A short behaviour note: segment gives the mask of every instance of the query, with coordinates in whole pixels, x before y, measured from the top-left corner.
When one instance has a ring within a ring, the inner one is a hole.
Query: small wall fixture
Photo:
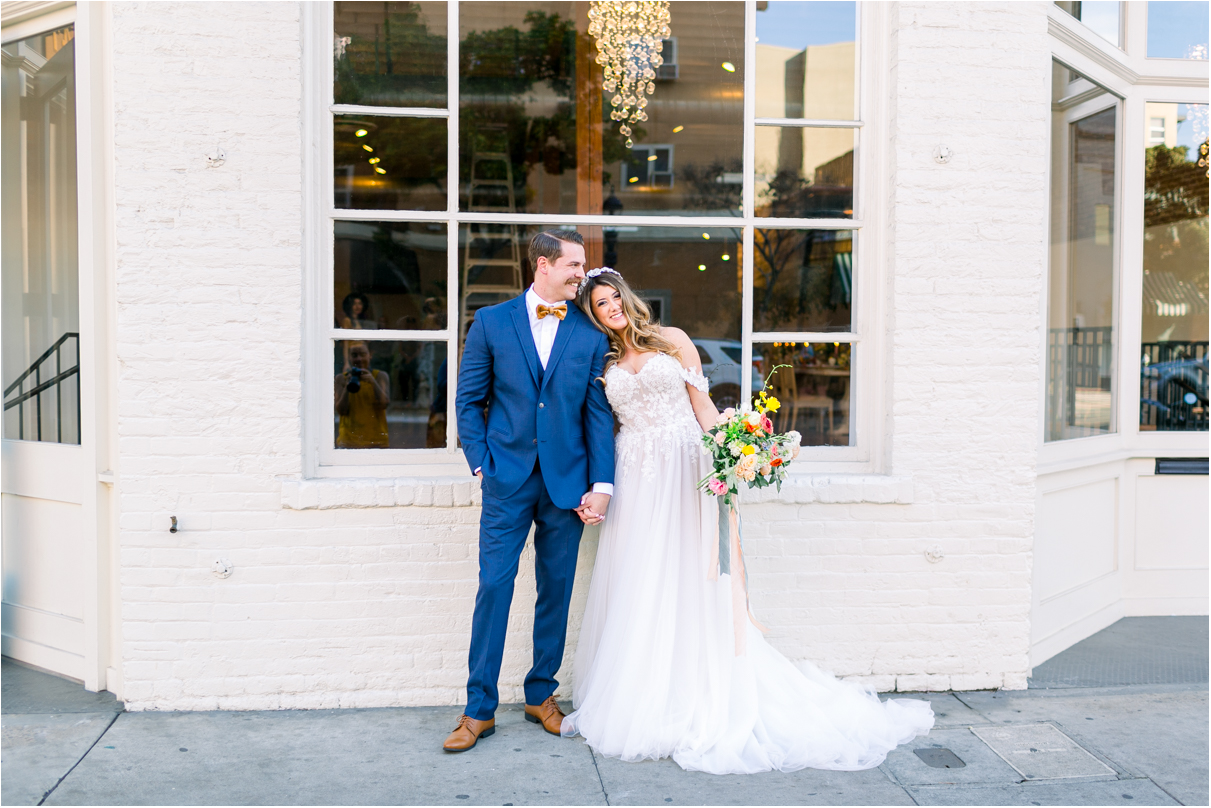
[[[178,532],[178,521],[176,516],[171,516],[171,522],[170,533],[174,533]]]
[[[949,163],[954,153],[945,145],[940,145],[934,148],[933,155],[934,161],[939,164],[944,164]]]

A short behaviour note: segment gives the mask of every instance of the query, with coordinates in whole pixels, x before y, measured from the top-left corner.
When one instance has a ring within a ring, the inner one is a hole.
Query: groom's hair
[[[531,266],[536,268],[536,263],[539,257],[545,257],[552,264],[562,256],[564,242],[573,243],[583,247],[584,239],[578,232],[571,230],[545,230],[537,233],[532,237],[529,243],[528,255]]]

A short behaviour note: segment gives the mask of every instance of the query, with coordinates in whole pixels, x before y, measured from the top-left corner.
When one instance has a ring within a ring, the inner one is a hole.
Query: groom
[[[470,467],[481,480],[482,504],[479,543],[479,585],[472,622],[466,710],[442,747],[449,752],[464,752],[494,733],[494,715],[499,699],[497,685],[519,558],[532,522],[535,526],[537,597],[533,633],[533,665],[524,681],[526,719],[558,736],[563,715],[555,700],[556,674],[563,657],[569,605],[583,523],[601,522],[613,491],[614,461],[613,417],[600,382],[608,343],[604,335],[571,303],[586,272],[583,238],[575,231],[553,230],[536,233],[528,247],[535,281],[528,291],[512,301],[478,310],[469,329],[459,371],[456,404],[459,436]]]

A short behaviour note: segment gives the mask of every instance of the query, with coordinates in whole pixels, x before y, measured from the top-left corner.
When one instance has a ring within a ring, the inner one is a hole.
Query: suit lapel
[[[515,299],[515,303],[512,309],[512,317],[523,352],[536,387],[540,385],[539,361],[530,324],[525,302],[525,292],[520,297]]]
[[[572,302],[568,302],[568,312],[564,319],[560,322],[540,387],[544,387],[553,374],[555,368],[579,321],[581,314]]]

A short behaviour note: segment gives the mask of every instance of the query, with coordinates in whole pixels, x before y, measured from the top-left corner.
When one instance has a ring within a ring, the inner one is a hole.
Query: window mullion
[[[447,182],[449,219],[447,226],[447,319],[449,336],[447,344],[446,423],[447,450],[451,455],[458,451],[458,439],[455,401],[457,389],[460,335],[462,331],[460,297],[458,244],[460,223],[457,217],[459,181],[459,2],[449,0],[447,8]]]
[[[756,43],[756,0],[746,0],[744,37],[745,65],[743,108],[744,123],[742,164],[743,168],[742,191],[743,232],[741,305],[742,309],[742,359],[740,377],[741,403],[751,402],[752,390],[751,374],[748,369],[752,367],[752,333],[754,216],[755,212],[755,105],[757,64]]]

